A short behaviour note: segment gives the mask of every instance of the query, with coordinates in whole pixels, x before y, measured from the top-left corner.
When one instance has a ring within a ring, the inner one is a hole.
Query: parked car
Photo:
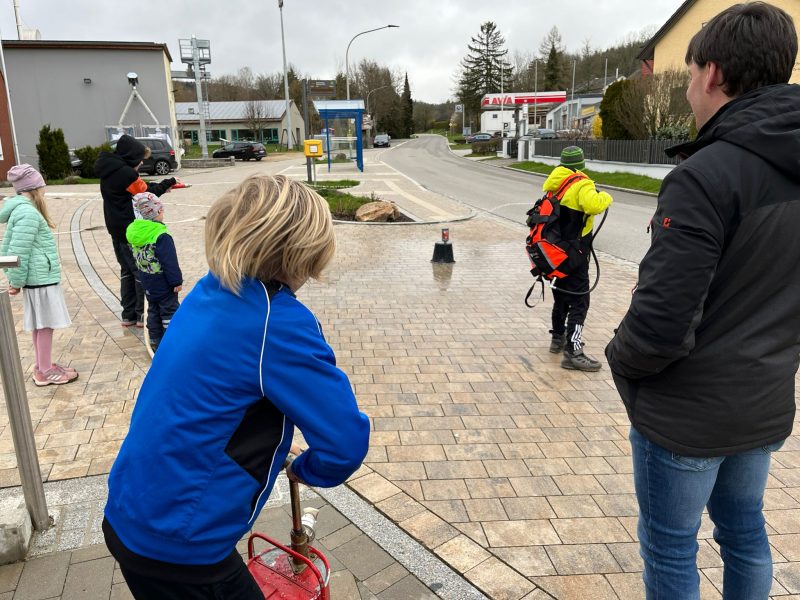
[[[160,138],[134,138],[151,149],[151,156],[143,161],[143,163],[139,170],[142,173],[154,175],[168,175],[170,171],[178,168],[175,151],[171,146],[168,141]],[[112,148],[116,148],[116,142],[111,144]]]
[[[466,143],[473,143],[477,141],[486,141],[492,139],[492,134],[480,132],[466,137]]]
[[[70,149],[69,154],[71,165],[71,169],[73,174],[79,176],[81,175],[82,160],[76,156],[74,149]]]
[[[379,134],[375,136],[373,144],[374,147],[389,147],[391,138],[388,134]]]
[[[263,144],[255,142],[233,142],[224,146],[213,152],[213,158],[225,158],[233,156],[235,159],[239,159],[247,161],[253,159],[260,162],[267,154],[266,149]]]
[[[530,135],[535,138],[540,139],[554,139],[557,137],[555,131],[551,129],[540,128],[538,129],[533,129]]]

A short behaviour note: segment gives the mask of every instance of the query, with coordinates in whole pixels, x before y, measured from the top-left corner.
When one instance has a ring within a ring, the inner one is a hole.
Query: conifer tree
[[[402,122],[401,124],[402,138],[409,138],[414,132],[413,105],[407,73],[405,74],[404,89],[401,98]]]
[[[462,60],[461,65],[462,71],[458,81],[457,92],[458,98],[465,106],[468,118],[476,116],[480,110],[480,102],[483,95],[500,92],[502,83],[505,92],[511,90],[513,75],[513,69],[506,60],[507,49],[504,49],[505,40],[494,22],[488,21],[480,25],[480,31],[477,36],[472,37],[468,47],[469,53]]]

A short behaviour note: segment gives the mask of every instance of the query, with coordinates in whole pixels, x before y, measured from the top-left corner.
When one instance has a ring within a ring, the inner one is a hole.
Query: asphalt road
[[[521,173],[465,159],[451,153],[443,136],[423,135],[418,138],[399,143],[388,150],[380,151],[379,159],[411,178],[427,189],[459,201],[481,211],[485,211],[520,224],[524,224],[527,211],[541,194],[541,186],[545,177]],[[614,201],[602,230],[596,240],[595,248],[620,258],[638,263],[649,247],[649,235],[645,230],[656,206],[656,197],[609,190]]]

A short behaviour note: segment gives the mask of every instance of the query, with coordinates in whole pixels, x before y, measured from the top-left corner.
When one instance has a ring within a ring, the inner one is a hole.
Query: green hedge
[[[87,146],[75,150],[75,154],[82,162],[80,169],[81,178],[95,178],[97,177],[94,171],[94,165],[100,153],[104,151],[111,152],[113,148],[108,144],[106,143],[99,146]]]
[[[479,155],[493,155],[501,149],[501,138],[495,138],[490,140],[473,142],[472,147],[472,154]]]

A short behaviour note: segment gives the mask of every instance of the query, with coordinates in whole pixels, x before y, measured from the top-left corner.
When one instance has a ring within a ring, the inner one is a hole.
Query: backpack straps
[[[570,186],[578,181],[582,180],[587,178],[587,176],[581,173],[574,173],[574,174],[566,178],[559,187],[553,195],[560,201]]]

